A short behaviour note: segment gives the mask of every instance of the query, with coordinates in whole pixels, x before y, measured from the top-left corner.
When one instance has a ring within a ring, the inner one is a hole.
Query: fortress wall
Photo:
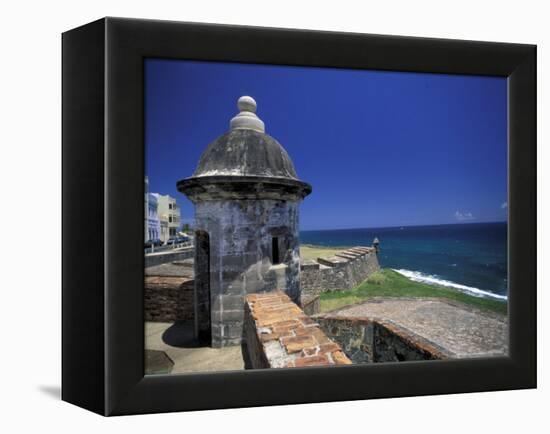
[[[338,253],[337,255],[326,258],[319,258],[316,260],[302,260],[301,265],[300,286],[303,294],[318,294],[329,291],[350,289],[358,285],[375,272],[380,270],[377,255],[373,247],[355,247]]]
[[[319,295],[310,295],[306,294],[301,297],[301,307],[306,315],[311,316],[320,313],[320,299]]]
[[[244,335],[251,365],[254,369],[317,366],[343,365],[352,364],[339,345],[326,336],[317,323],[310,318],[283,292],[278,292],[251,294],[246,297],[245,305]]]
[[[163,322],[172,322],[180,320],[194,320],[193,303],[194,279],[186,277],[172,276],[145,276],[144,312],[146,321]]]
[[[329,338],[338,343],[351,361],[356,364],[421,360],[432,360],[445,359],[451,356],[448,352],[420,336],[389,321],[366,318],[355,318],[341,317],[328,313],[313,318],[320,326]]]
[[[194,247],[190,246],[185,248],[170,250],[165,250],[160,252],[150,253],[145,254],[145,268],[161,265],[162,264],[171,263],[175,261],[180,261],[188,259],[194,257]]]

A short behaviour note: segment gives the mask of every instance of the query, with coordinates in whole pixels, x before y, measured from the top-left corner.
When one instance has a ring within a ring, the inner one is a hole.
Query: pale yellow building
[[[157,199],[158,203],[158,214],[160,221],[160,239],[165,242],[171,237],[176,237],[181,226],[181,218],[180,209],[177,204],[176,199],[168,195],[161,195],[155,192],[154,195]]]

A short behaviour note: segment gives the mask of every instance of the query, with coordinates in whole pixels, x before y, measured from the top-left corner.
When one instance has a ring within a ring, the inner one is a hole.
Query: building
[[[216,347],[241,344],[243,336],[244,303],[246,294],[282,290],[296,303],[300,303],[299,206],[301,200],[311,192],[311,185],[299,180],[292,162],[284,148],[272,137],[266,134],[264,124],[256,115],[256,103],[251,97],[241,97],[238,102],[240,113],[230,121],[230,130],[212,142],[205,150],[192,177],[177,182],[177,189],[186,195],[195,205],[195,333],[200,340]]]
[[[160,224],[161,228],[160,233],[160,239],[165,242],[171,237],[176,236],[181,226],[181,220],[180,209],[177,204],[176,199],[168,195],[162,195],[154,192],[154,194],[158,202],[158,212],[160,220]]]
[[[165,242],[170,238],[168,224],[168,219],[165,217],[160,220],[160,235],[159,239],[164,242]]]
[[[177,204],[175,199],[168,195],[162,195],[158,193],[149,193],[149,181],[147,175],[145,178],[145,208],[144,237],[145,241],[153,239],[159,239],[165,243],[171,237],[176,236],[180,227],[180,209]]]
[[[149,183],[148,178],[149,177],[145,176],[145,186],[144,184],[145,191],[144,196],[145,196],[144,219],[144,241],[150,241],[148,240],[158,239],[160,236],[160,222],[158,214],[158,203],[156,198],[153,194],[149,193]]]
[[[144,189],[144,241],[149,241],[148,222],[148,205],[149,183],[148,178],[149,177],[145,176]]]
[[[159,239],[160,235],[160,222],[158,212],[158,205],[156,195],[149,193],[147,196],[147,231],[146,240],[152,240]]]

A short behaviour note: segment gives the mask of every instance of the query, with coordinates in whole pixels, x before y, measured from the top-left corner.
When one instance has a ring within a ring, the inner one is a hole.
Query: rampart
[[[452,356],[447,351],[422,337],[390,321],[367,318],[356,318],[342,317],[329,313],[325,313],[312,318],[317,322],[328,337],[339,344],[345,353],[354,364],[407,361],[418,360],[431,360],[446,359]]]
[[[194,319],[194,258],[181,261],[174,261],[145,268],[145,289],[144,294],[145,320],[156,322],[170,322]],[[313,315],[318,313],[320,309],[318,294],[304,295],[301,299],[301,307],[306,315]]]
[[[278,292],[251,294],[246,297],[245,308],[244,334],[250,361],[254,369],[270,368],[343,365],[352,364],[339,345],[326,336],[317,323],[308,316],[282,292]]]
[[[194,257],[194,247],[191,246],[189,247],[180,248],[176,249],[164,250],[159,252],[149,253],[145,254],[145,268],[152,267],[176,261],[181,261]]]
[[[144,290],[144,312],[146,321],[163,322],[172,322],[182,320],[193,320],[194,313],[193,302],[194,283],[193,272],[193,264],[192,260],[185,260],[159,265],[147,268],[146,271]]]
[[[340,252],[333,256],[325,258],[317,258],[316,260],[306,259],[301,259],[301,269],[300,282],[302,294],[318,294],[329,291],[350,289],[358,285],[375,272],[380,270],[377,255],[373,247],[362,247],[358,246]]]

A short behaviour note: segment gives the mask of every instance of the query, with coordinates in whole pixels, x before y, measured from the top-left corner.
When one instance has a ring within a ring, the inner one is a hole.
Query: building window
[[[278,237],[273,237],[272,240],[272,264],[278,264],[280,263],[279,252],[279,242]]]

